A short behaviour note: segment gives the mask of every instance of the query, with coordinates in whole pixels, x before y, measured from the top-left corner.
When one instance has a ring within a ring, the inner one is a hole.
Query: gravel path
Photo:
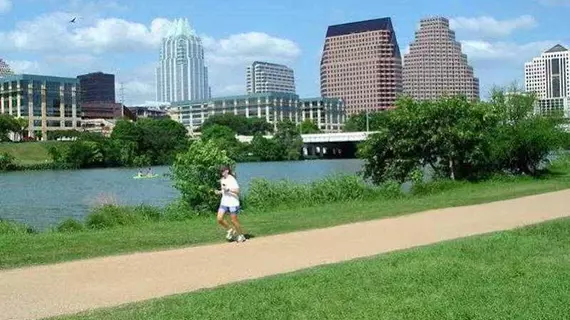
[[[101,258],[12,270],[0,271],[0,319],[35,319],[58,315],[75,313],[90,309],[115,306],[122,304],[213,287],[229,283],[289,272],[319,265],[338,262],[473,235],[514,228],[558,218],[570,216],[568,205],[570,190],[480,205],[427,211],[406,216],[345,225],[329,228],[257,238],[242,244],[228,243],[157,252],[151,252]]]

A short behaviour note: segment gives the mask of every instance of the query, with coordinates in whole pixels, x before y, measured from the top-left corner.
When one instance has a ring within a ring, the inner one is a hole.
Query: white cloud
[[[450,19],[450,25],[453,30],[464,30],[479,36],[502,37],[510,35],[517,30],[530,29],[536,27],[537,23],[534,17],[529,15],[523,15],[513,19],[500,20],[487,16],[475,17],[471,18],[465,17],[458,17]]]
[[[490,42],[479,40],[465,40],[460,42],[462,43],[463,52],[468,55],[470,60],[488,61],[492,60],[497,61],[510,61],[514,63],[518,63],[530,60],[534,57],[538,56],[542,53],[558,43],[558,41],[542,41],[519,44],[511,42]]]
[[[166,18],[156,18],[147,24],[118,18],[100,18],[97,11],[103,7],[114,10],[122,9],[116,6],[94,1],[72,0],[71,10],[79,10],[82,4],[88,7],[91,12],[82,11],[66,12],[53,12],[39,16],[29,21],[21,21],[11,30],[0,32],[0,51],[43,55],[42,61],[38,62],[42,67],[42,71],[50,74],[73,76],[79,73],[101,70],[116,73],[118,80],[124,83],[125,99],[127,103],[137,103],[155,99],[154,69],[157,63],[156,59],[161,41],[172,23]],[[259,32],[250,32],[230,35],[224,38],[216,39],[206,35],[202,36],[209,73],[210,84],[214,95],[238,94],[245,92],[245,71],[246,65],[256,60],[261,60],[279,63],[291,64],[300,56],[301,50],[295,42]],[[123,56],[119,53],[146,54],[152,54],[152,61],[143,61],[141,66],[117,72]],[[78,17],[76,23],[68,23],[72,17]]]
[[[12,5],[11,0],[0,0],[0,14],[9,12],[12,8]]]
[[[297,44],[291,40],[274,37],[264,33],[258,32],[251,32],[232,35],[224,39],[216,40],[207,36],[203,37],[203,42],[205,49],[208,54],[208,59],[210,63],[218,65],[242,65],[250,63],[256,60],[271,60],[275,62],[287,63],[295,59],[300,55],[301,51]]]
[[[36,61],[20,60],[8,60],[7,63],[15,73],[20,73],[37,74],[41,72],[42,70],[40,66],[40,63]]]

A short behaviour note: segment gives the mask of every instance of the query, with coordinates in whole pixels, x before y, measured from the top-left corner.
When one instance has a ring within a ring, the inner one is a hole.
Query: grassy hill
[[[48,141],[44,142],[36,142],[14,143],[0,143],[0,153],[7,153],[13,155],[16,159],[17,164],[22,165],[29,165],[48,162],[51,162],[51,158],[48,152],[49,147],[62,142],[54,141]]]

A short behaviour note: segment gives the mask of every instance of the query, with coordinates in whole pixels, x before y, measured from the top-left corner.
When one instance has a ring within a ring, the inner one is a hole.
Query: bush
[[[8,153],[0,153],[0,171],[5,171],[12,170],[16,167],[14,162],[15,158],[15,157]]]
[[[215,212],[219,204],[219,196],[215,194],[215,190],[220,190],[220,167],[225,166],[234,167],[234,161],[228,157],[226,151],[220,149],[213,140],[208,141],[198,140],[192,144],[186,152],[178,155],[171,169],[173,179],[175,188],[180,191],[183,201],[187,204],[191,211],[199,213],[209,212],[211,213]]]
[[[0,219],[0,235],[9,235],[26,234],[30,234],[37,233],[37,231],[30,227],[24,224],[16,222]]]
[[[102,205],[104,206],[97,207],[88,215],[85,224],[87,228],[94,229],[106,229],[118,226],[125,226],[138,224],[144,221],[144,217],[136,214],[135,210],[129,207],[122,207],[114,205]]]
[[[85,230],[85,226],[80,222],[75,219],[71,218],[68,218],[62,222],[56,227],[56,231],[59,232],[66,232],[64,233],[71,232],[79,232]]]

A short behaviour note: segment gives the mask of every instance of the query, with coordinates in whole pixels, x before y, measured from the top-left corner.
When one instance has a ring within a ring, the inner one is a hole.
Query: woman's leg
[[[218,210],[217,215],[217,220],[218,224],[222,226],[225,230],[228,230],[230,227],[226,220],[224,219],[225,217],[225,209],[220,207]]]

